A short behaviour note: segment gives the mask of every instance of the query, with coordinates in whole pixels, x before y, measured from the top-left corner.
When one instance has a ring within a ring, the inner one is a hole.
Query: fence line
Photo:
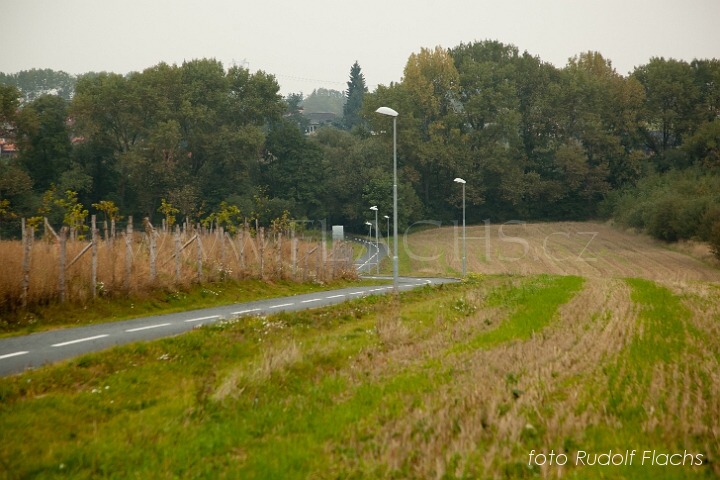
[[[144,228],[134,231],[132,217],[118,235],[124,238],[124,247],[116,248],[115,222],[103,222],[102,229],[98,228],[97,219],[93,215],[88,238],[83,239],[79,231],[72,231],[64,225],[57,233],[45,219],[42,240],[35,241],[35,230],[23,223],[22,240],[0,240],[0,265],[4,266],[0,274],[0,311],[57,301],[85,303],[99,296],[120,296],[160,288],[170,289],[183,287],[195,282],[210,282],[229,279],[285,279],[297,281],[322,281],[354,277],[352,247],[337,241],[329,251],[325,241],[300,239],[294,231],[273,231],[259,226],[253,231],[246,225],[233,234],[220,227],[207,230],[187,223],[182,227],[156,229],[146,217],[143,221]]]

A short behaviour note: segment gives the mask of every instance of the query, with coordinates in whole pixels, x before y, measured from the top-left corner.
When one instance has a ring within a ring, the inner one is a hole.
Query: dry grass
[[[399,315],[399,306],[396,301],[391,306],[382,312],[379,312],[375,328],[375,332],[384,346],[391,348],[403,344],[409,341],[411,337],[411,332],[407,325],[402,320]]]
[[[222,401],[228,397],[236,398],[243,393],[248,385],[256,385],[262,382],[270,380],[271,376],[284,374],[288,369],[302,361],[304,355],[300,345],[293,339],[280,342],[275,345],[270,345],[263,349],[258,360],[237,368],[227,374],[223,381],[215,390],[211,397],[216,401]]]
[[[710,421],[720,410],[720,371],[716,353],[699,348],[707,337],[699,336],[671,362],[640,365],[626,358],[633,339],[647,337],[647,325],[638,320],[638,305],[632,301],[628,285],[620,279],[588,278],[582,291],[560,308],[556,322],[527,340],[507,342],[493,348],[457,353],[453,346],[494,327],[507,313],[497,308],[481,308],[468,316],[449,315],[447,309],[438,309],[433,327],[412,332],[404,342],[383,342],[383,351],[359,356],[350,370],[364,372],[363,376],[351,376],[356,381],[377,381],[409,371],[426,371],[434,385],[431,390],[409,395],[403,403],[408,406],[388,420],[359,427],[348,447],[359,454],[355,466],[384,465],[382,472],[402,472],[410,478],[501,478],[519,476],[526,468],[529,449],[571,453],[575,449],[604,448],[586,434],[592,428],[622,429],[627,419],[608,408],[618,387],[604,370],[609,366],[618,368],[616,378],[635,378],[642,370],[647,377],[623,387],[622,395],[637,397],[646,416],[641,431],[618,437],[616,448],[640,448],[645,440],[713,455],[720,450],[717,422]],[[717,332],[718,306],[715,300],[708,312],[692,316],[708,334]],[[498,279],[489,280],[463,298],[479,306],[489,290],[498,287]],[[544,466],[537,472],[544,478],[563,478],[572,467]],[[439,370],[427,369],[441,361]]]
[[[263,351],[262,358],[260,363],[255,370],[254,374],[254,378],[258,380],[266,380],[275,373],[280,372],[298,363],[302,360],[302,353],[297,343],[293,340],[289,340],[278,345],[268,348]]]
[[[409,452],[413,452],[412,475],[418,478],[440,478],[446,473],[459,476],[476,462],[482,465],[484,475],[498,470],[500,464],[515,456],[515,449],[525,436],[542,433],[547,438],[537,446],[552,448],[552,440],[576,433],[594,419],[591,413],[576,414],[572,408],[579,386],[564,391],[561,400],[555,398],[569,379],[592,371],[600,361],[621,349],[628,335],[627,326],[632,324],[631,305],[626,287],[620,282],[594,281],[561,310],[559,320],[545,332],[523,342],[511,342],[489,350],[480,350],[454,355],[443,355],[443,369],[452,372],[452,381],[443,383],[403,416],[383,426],[375,436],[383,448],[365,454],[370,456],[367,462],[386,464],[393,470],[400,469],[407,460]],[[451,330],[440,330],[426,338],[417,340],[410,349],[398,349],[377,360],[385,365],[403,363],[412,357],[421,363],[463,340],[457,332],[464,331],[469,335],[491,328],[495,316],[503,317],[500,310],[488,311],[484,309],[474,315],[456,320]],[[549,414],[536,415],[543,406],[554,404]],[[491,446],[476,457],[478,443]]]
[[[159,232],[155,234],[156,254],[156,273],[154,279],[151,274],[150,237],[147,233],[134,232],[128,247],[124,236],[111,240],[97,242],[97,296],[110,296],[144,292],[153,289],[169,289],[194,283],[230,279],[261,278],[268,279],[329,280],[354,276],[352,252],[348,245],[338,244],[332,249],[323,250],[320,242],[297,240],[293,256],[293,244],[289,238],[276,237],[261,239],[257,236],[233,236],[210,233],[199,235],[201,248],[199,255],[194,233],[181,234],[178,239],[182,247],[178,266],[175,255],[177,246],[174,234]],[[35,240],[30,253],[30,267],[26,303],[30,305],[44,304],[56,301],[60,298],[60,246],[57,241]],[[0,241],[0,311],[17,309],[23,302],[23,249],[21,241]],[[68,241],[66,249],[65,290],[65,301],[83,304],[93,298],[91,275],[92,254],[90,249],[73,264],[73,260],[88,245],[88,241]],[[199,256],[203,262],[199,270]]]

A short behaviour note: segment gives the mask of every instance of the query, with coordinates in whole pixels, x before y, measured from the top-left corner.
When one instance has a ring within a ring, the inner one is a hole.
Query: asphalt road
[[[366,252],[354,262],[358,272],[362,274],[365,273],[369,274],[376,273],[378,264],[389,253],[387,245],[384,243],[380,243],[378,248],[374,241],[369,241],[360,237],[356,237],[351,240],[366,246]]]
[[[132,320],[107,323],[35,333],[29,335],[0,339],[0,376],[19,373],[25,370],[118,345],[139,341],[146,341],[176,335],[192,329],[197,326],[246,315],[265,315],[283,311],[294,311],[336,304],[352,298],[392,292],[393,286],[356,287],[256,301],[225,306],[141,318]],[[456,279],[400,277],[398,286],[400,291],[430,284],[438,284],[458,281]]]

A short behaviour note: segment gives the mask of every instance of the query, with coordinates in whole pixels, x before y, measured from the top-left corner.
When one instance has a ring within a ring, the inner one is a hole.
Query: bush
[[[676,202],[671,199],[664,199],[657,203],[651,211],[650,210],[646,223],[648,233],[654,237],[669,242],[677,241],[680,238],[677,227],[679,216]]]
[[[664,208],[674,208],[673,214],[667,216],[670,223],[668,229],[674,233],[675,240],[684,239],[697,239],[702,237],[702,228],[705,215],[708,210],[710,201],[706,196],[698,196],[694,194],[685,195],[681,194],[676,194],[668,198],[664,198],[661,203]]]
[[[709,241],[713,255],[720,261],[720,221],[716,221],[712,226]]]
[[[669,242],[695,238],[708,241],[711,236],[711,230],[716,222],[720,222],[720,175],[695,169],[690,169],[683,171],[672,171],[662,174],[652,174],[640,180],[636,187],[628,188],[609,196],[606,201],[606,208],[612,208],[613,219],[620,225],[643,229],[656,238]]]
[[[709,242],[712,237],[714,228],[716,223],[720,223],[720,203],[715,205],[711,205],[703,214],[698,231],[698,235],[701,240]]]

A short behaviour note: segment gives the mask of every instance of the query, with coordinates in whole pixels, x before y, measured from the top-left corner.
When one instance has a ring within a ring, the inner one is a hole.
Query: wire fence
[[[352,246],[345,242],[333,242],[330,247],[324,238],[318,240],[296,235],[294,228],[272,229],[243,227],[232,233],[221,227],[209,228],[190,224],[156,227],[146,218],[138,228],[129,217],[123,229],[112,222],[98,225],[93,215],[89,231],[82,235],[66,226],[57,231],[46,221],[38,228],[27,226],[22,220],[22,240],[0,240],[0,311],[59,301],[84,303],[101,296],[122,296],[154,289],[173,289],[199,283],[251,278],[267,280],[323,281],[355,277]]]

